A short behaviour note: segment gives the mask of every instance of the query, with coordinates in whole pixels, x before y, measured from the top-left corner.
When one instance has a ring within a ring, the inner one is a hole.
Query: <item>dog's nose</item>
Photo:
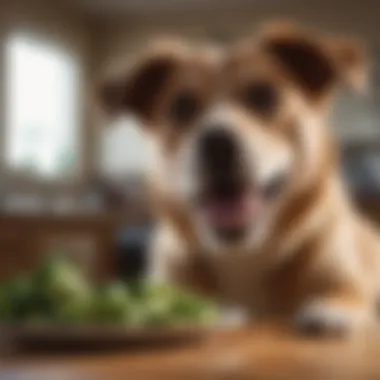
[[[206,131],[200,136],[199,145],[199,152],[198,152],[201,165],[206,173],[211,173],[215,174],[220,173],[225,173],[235,168],[238,161],[238,145],[235,136],[228,130],[222,127],[214,127]]]

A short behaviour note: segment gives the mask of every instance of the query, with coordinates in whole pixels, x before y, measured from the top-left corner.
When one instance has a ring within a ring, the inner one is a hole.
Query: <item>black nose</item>
[[[239,153],[238,144],[233,133],[221,127],[215,127],[204,132],[200,138],[199,143],[199,158],[202,170],[206,174],[218,175],[219,174],[223,175],[232,171],[236,168],[239,158]]]

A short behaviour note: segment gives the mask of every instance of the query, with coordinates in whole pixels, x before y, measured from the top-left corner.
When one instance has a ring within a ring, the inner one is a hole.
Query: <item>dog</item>
[[[380,276],[380,247],[376,229],[357,211],[339,172],[339,153],[329,125],[329,114],[336,92],[341,85],[347,85],[359,92],[365,91],[369,64],[365,52],[358,42],[321,34],[293,23],[275,22],[265,26],[254,36],[240,41],[223,50],[179,41],[167,41],[156,44],[124,75],[107,82],[101,90],[101,101],[108,113],[132,112],[140,118],[150,149],[148,180],[158,224],[152,244],[151,275],[158,281],[169,281],[204,293],[226,305],[238,305],[257,316],[285,316],[301,333],[350,336],[372,321],[375,315]]]

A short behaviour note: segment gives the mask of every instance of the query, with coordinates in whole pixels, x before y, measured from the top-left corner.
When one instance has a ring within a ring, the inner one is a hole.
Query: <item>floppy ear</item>
[[[106,112],[111,115],[120,114],[124,112],[131,112],[140,117],[148,120],[152,115],[156,101],[162,93],[174,72],[178,66],[180,59],[178,52],[174,47],[167,44],[164,45],[160,44],[153,49],[144,57],[139,59],[136,64],[131,67],[126,74],[120,76],[107,81],[100,87],[99,95],[101,104]]]
[[[333,60],[340,80],[354,90],[360,93],[366,93],[369,89],[369,66],[370,66],[366,51],[363,45],[357,41],[340,39],[332,39],[326,41],[327,51]]]
[[[360,45],[351,41],[346,41],[317,36],[309,32],[288,23],[280,24],[272,24],[263,31],[261,41],[266,51],[275,58],[295,83],[310,97],[317,99],[326,94],[338,84],[344,82],[359,92],[366,87],[367,67],[364,51]]]

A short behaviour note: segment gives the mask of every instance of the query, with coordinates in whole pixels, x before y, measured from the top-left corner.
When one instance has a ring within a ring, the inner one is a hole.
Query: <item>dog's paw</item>
[[[356,325],[356,316],[354,311],[344,307],[334,306],[323,300],[316,300],[307,304],[297,313],[294,321],[296,330],[304,335],[315,336],[347,337],[354,332]]]
[[[230,308],[232,307],[226,308],[225,307],[220,309],[220,313],[221,317],[220,324],[227,327],[238,326],[242,326],[246,324],[251,321],[253,317],[252,314],[245,310],[243,310],[239,308]]]

